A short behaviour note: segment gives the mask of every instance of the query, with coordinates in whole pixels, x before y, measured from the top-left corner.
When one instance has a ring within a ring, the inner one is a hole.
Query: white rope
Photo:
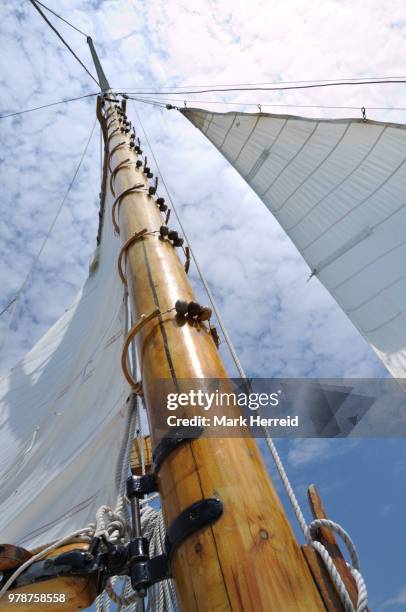
[[[308,544],[318,552],[324,563],[338,591],[346,612],[355,612],[348,591],[327,550],[320,542],[314,540],[317,530],[321,527],[326,527],[337,533],[343,540],[348,550],[352,563],[350,570],[356,582],[358,593],[357,608],[357,612],[363,612],[367,609],[368,599],[366,584],[360,572],[360,567],[358,554],[355,546],[347,532],[336,522],[326,519],[317,519],[313,521],[308,525],[305,518],[298,500],[294,492],[280,456],[270,435],[267,427],[262,427],[265,437],[266,442],[274,461],[297,520]]]

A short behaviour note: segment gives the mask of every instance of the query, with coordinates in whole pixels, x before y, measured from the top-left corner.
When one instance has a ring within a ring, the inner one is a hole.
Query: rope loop
[[[339,535],[345,544],[351,558],[352,565],[356,570],[360,571],[360,562],[356,548],[351,538],[341,525],[329,519],[315,519],[308,525],[310,538],[313,540],[317,537],[318,530],[323,527],[327,528]]]
[[[320,542],[315,539],[318,535],[319,528],[328,528],[339,536],[343,541],[347,549],[351,559],[351,564],[349,568],[354,578],[356,585],[358,594],[356,612],[366,612],[368,605],[368,596],[365,582],[360,572],[360,560],[355,546],[351,538],[341,525],[329,519],[314,519],[308,526],[308,540],[310,545],[318,552],[324,563],[339,593],[344,605],[346,612],[355,612],[354,607],[352,603],[346,587],[340,575],[335,566],[330,554],[324,546]]]

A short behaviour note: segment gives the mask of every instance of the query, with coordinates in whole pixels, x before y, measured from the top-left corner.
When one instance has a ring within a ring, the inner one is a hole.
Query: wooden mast
[[[187,538],[174,554],[171,566],[181,607],[184,611],[231,610],[317,611],[325,609],[283,509],[265,468],[254,439],[248,438],[207,438],[203,436],[179,447],[167,457],[158,472],[159,488],[166,524],[170,524],[184,510],[197,501],[215,496],[224,504],[224,513],[216,522]],[[228,378],[212,336],[206,327],[180,323],[172,312],[153,319],[144,326],[136,338],[144,396],[153,444],[156,444],[156,412],[166,404],[166,398],[156,381],[162,379]],[[163,313],[172,308],[178,299],[194,301],[194,294],[178,254],[169,241],[160,240],[156,234],[147,234],[126,249],[126,275],[133,319],[136,321],[158,309]],[[115,208],[123,244],[140,231],[156,232],[164,222],[154,199],[144,191],[127,192],[136,185],[149,186],[142,168],[135,167],[139,157],[130,146],[130,137],[119,129],[120,114],[112,102],[107,102],[106,151],[114,177],[111,183],[115,197],[127,193]]]

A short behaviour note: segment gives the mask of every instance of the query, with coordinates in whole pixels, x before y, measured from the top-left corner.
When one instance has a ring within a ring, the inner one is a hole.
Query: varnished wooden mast
[[[208,438],[204,436],[180,447],[168,457],[159,470],[159,488],[166,524],[170,523],[185,509],[196,501],[210,497],[219,497],[224,505],[224,513],[217,522],[189,537],[175,552],[171,565],[181,607],[185,612],[214,610],[296,612],[315,612],[325,609],[283,509],[266,470],[254,440],[250,438]],[[153,444],[156,444],[156,413],[167,401],[156,381],[162,379],[226,378],[227,374],[213,339],[206,327],[179,323],[172,312],[150,321],[136,337],[144,394]],[[158,308],[162,312],[172,308],[178,299],[193,301],[194,294],[177,252],[168,241],[162,241],[155,235],[147,235],[126,250],[126,275],[133,319],[137,320]],[[129,135],[121,133],[118,113],[111,101],[107,103],[106,151],[113,171],[121,165],[113,180],[115,198],[137,184],[148,185],[145,174],[134,165],[139,158],[130,147]],[[144,192],[133,192],[122,198],[119,207],[118,222],[122,243],[145,228],[150,232],[157,231],[164,222],[154,200]]]

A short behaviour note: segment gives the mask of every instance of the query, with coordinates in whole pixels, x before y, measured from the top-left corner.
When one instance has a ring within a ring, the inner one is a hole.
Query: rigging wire
[[[63,198],[58,208],[49,228],[35,257],[22,283],[13,298],[0,314],[0,316],[3,314],[13,305],[9,319],[6,328],[0,341],[0,351],[1,351],[11,326],[19,299],[27,284],[33,272],[50,237],[61,212],[77,177],[85,157],[91,141],[97,121],[96,117],[91,132],[81,156],[80,160],[77,166]]]
[[[302,85],[297,85],[277,87],[244,87],[222,88],[211,88],[178,92],[146,91],[129,92],[138,96],[141,95],[167,95],[171,93],[178,95],[202,93],[208,93],[246,91],[276,91],[295,90],[319,88],[343,86],[362,85],[387,84],[402,84],[406,83],[406,79],[399,80],[387,79],[376,79],[378,80],[364,81],[348,81],[315,83]],[[121,95],[126,92],[117,92]]]
[[[193,103],[206,104],[233,105],[259,107],[298,108],[326,109],[347,110],[360,110],[360,106],[324,105],[311,105],[289,104],[257,103],[222,101],[198,100],[187,100],[181,100],[185,103],[195,104]],[[125,98],[136,101],[149,104],[152,106],[166,107],[166,103],[180,102],[179,99],[168,98],[163,100],[156,100],[144,98],[137,98],[126,94]],[[368,106],[366,110],[406,111],[406,107],[377,107]]]
[[[70,102],[84,99],[90,97],[97,96],[97,93],[90,93],[92,94],[87,94],[79,97],[67,99],[62,100],[57,102],[51,103],[36,107],[3,115],[0,115],[0,120],[8,117],[12,117],[39,110],[42,109]]]
[[[56,34],[58,37],[84,69],[97,85],[100,87],[100,84],[96,78],[92,74],[86,66],[80,59],[70,46],[55,27],[52,24],[37,4],[36,0],[28,0],[40,14],[49,26]]]
[[[35,0],[35,2],[51,13],[58,18],[64,22],[79,33],[83,35],[86,39],[88,35],[64,18],[55,12],[47,6],[38,0]]]
[[[327,83],[325,82],[338,83],[344,81],[367,81],[397,79],[406,79],[406,76],[384,76],[380,77],[350,77],[338,79],[315,79],[307,80],[285,81],[273,81],[269,82],[247,83],[214,84],[194,85],[172,85],[155,87],[156,90],[167,89],[184,89],[189,88],[212,87],[240,87],[245,86],[250,87],[266,85],[294,84],[309,83]],[[136,87],[132,88],[126,87],[128,88],[120,88],[120,90],[134,90],[145,89],[141,87]],[[182,95],[182,92],[178,93]]]

